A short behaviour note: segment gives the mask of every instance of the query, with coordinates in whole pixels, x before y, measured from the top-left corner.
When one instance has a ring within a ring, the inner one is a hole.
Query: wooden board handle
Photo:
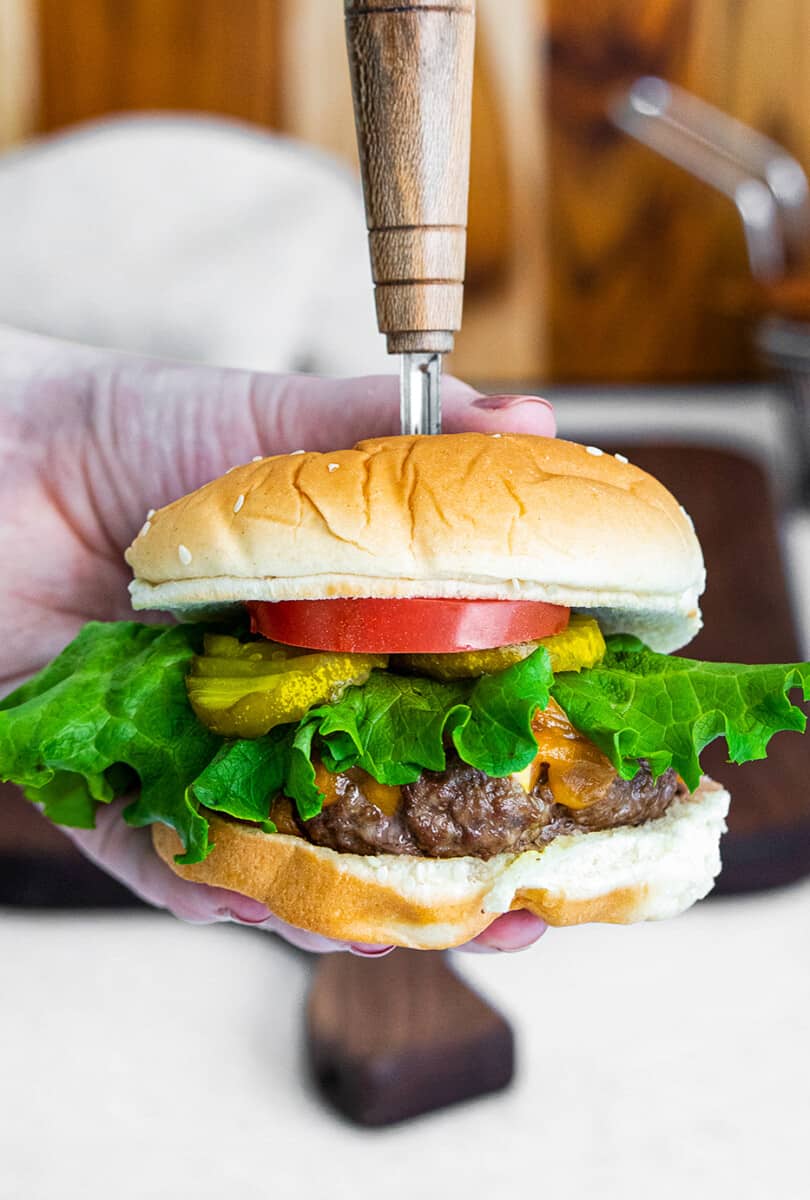
[[[368,960],[346,954],[322,955],[308,998],[306,1017],[306,1042],[312,1072],[321,1093],[347,1117],[365,1126],[383,1126],[506,1087],[514,1076],[514,1040],[509,1024],[487,1001],[469,988],[450,968],[445,954],[397,949],[385,959]]]
[[[379,329],[386,334],[389,353],[451,351],[454,332],[460,328],[465,258],[475,9],[473,0],[406,0],[344,0],[347,43]]]

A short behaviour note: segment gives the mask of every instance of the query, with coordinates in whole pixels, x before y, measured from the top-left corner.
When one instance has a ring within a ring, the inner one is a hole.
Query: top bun
[[[705,577],[700,547],[689,517],[663,485],[630,463],[589,446],[529,435],[466,433],[423,437],[403,436],[365,440],[350,450],[282,455],[247,463],[152,515],[125,555],[136,576],[130,588],[135,609],[166,609],[186,614],[233,602],[346,597],[453,597],[540,600],[594,612],[605,630],[635,633],[656,649],[667,652],[686,643],[700,627],[699,600]]]

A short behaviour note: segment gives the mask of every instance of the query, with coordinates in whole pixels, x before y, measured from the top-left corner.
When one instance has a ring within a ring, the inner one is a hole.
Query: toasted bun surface
[[[441,949],[461,944],[483,931],[500,913],[525,907],[555,926],[591,922],[626,923],[675,916],[708,893],[720,869],[719,842],[730,798],[721,786],[706,778],[692,797],[672,805],[663,817],[638,826],[558,837],[542,850],[500,855],[486,861],[474,858],[433,859],[391,855],[364,856],[341,853],[311,844],[300,837],[264,833],[250,824],[210,817],[214,847],[204,863],[181,867],[173,859],[183,848],[175,832],[164,825],[153,825],[153,841],[158,853],[180,877],[234,890],[261,901],[286,922],[329,937],[358,943],[391,944],[422,949]]]
[[[666,652],[686,643],[700,627],[698,598],[704,587],[703,559],[691,522],[670,493],[647,473],[593,447],[523,434],[488,435],[468,433],[425,437],[392,437],[362,441],[352,450],[277,456],[241,466],[154,514],[125,555],[136,577],[131,587],[134,608],[187,612],[245,600],[319,599],[340,596],[438,596],[541,600],[594,611],[606,631],[635,632],[655,648]]]

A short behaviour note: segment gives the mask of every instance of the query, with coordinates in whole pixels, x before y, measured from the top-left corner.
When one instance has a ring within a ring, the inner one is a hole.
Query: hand
[[[126,586],[130,577],[122,556],[151,508],[157,508],[250,458],[303,448],[325,450],[349,447],[361,438],[398,433],[398,385],[393,376],[338,381],[302,376],[273,376],[152,361],[69,344],[0,328],[0,561],[11,566],[0,588],[0,626],[7,637],[0,672],[0,694],[8,692],[54,657],[87,621],[131,618]],[[387,947],[348,947],[285,925],[260,903],[236,893],[180,880],[152,851],[149,831],[132,829],[120,817],[123,801],[99,808],[96,829],[68,833],[88,856],[146,900],[193,922],[232,920],[263,926],[310,950],[354,949],[360,953],[384,953]],[[553,436],[554,418],[548,402],[529,397],[483,397],[449,377],[443,385],[443,425],[446,431],[523,431]],[[502,916],[470,945],[471,949],[517,949],[536,941],[546,926],[525,911]]]

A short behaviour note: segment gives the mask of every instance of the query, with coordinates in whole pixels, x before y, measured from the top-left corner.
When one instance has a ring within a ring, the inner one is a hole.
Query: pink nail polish
[[[510,409],[522,404],[537,404],[551,410],[553,405],[543,397],[522,395],[491,395],[478,398],[472,402],[472,406],[489,411],[501,411]]]
[[[393,946],[375,946],[349,945],[349,952],[355,956],[372,958],[383,957],[392,952],[394,948]]]
[[[219,910],[229,918],[239,923],[252,925],[264,923],[270,916],[270,911],[263,905],[245,897],[243,902],[238,905]]]

